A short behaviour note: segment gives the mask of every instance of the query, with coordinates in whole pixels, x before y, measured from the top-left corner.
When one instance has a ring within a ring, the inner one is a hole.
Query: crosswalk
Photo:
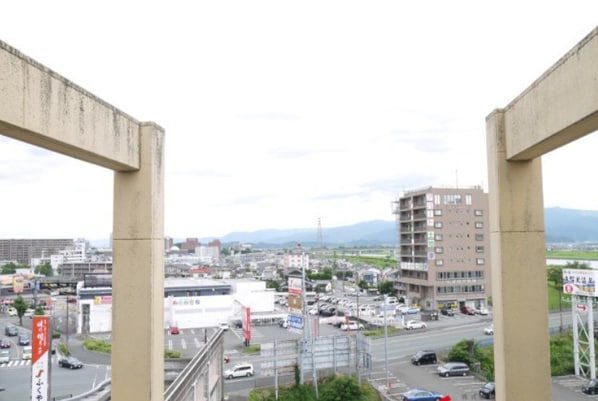
[[[31,360],[15,359],[8,362],[6,362],[0,363],[0,369],[3,368],[14,368],[26,366],[30,366],[31,364]],[[58,363],[58,357],[53,355],[52,359],[52,363]]]

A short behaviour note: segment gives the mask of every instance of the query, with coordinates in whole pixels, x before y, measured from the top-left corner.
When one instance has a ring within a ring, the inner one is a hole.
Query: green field
[[[584,260],[598,260],[598,251],[591,251],[569,250],[548,250],[546,253],[546,257],[549,259],[559,259]]]

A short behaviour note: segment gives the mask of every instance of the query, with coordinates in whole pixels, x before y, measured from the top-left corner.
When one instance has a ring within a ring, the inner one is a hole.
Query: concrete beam
[[[598,124],[598,28],[596,28],[505,108],[505,124],[507,132],[518,133],[517,135],[508,135],[506,146],[506,159],[511,160],[531,160],[595,131]]]
[[[131,171],[139,169],[139,122],[51,70],[21,53],[0,40],[0,130],[3,135],[56,152],[117,171]]]

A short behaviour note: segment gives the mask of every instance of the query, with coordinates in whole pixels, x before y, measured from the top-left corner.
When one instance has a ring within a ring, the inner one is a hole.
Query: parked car
[[[582,385],[581,391],[586,394],[598,394],[598,379],[592,379]]]
[[[462,305],[460,309],[461,313],[469,315],[475,315],[475,311],[472,307],[466,306],[464,305],[463,307]]]
[[[174,326],[170,328],[170,334],[172,335],[176,335],[180,334],[180,330],[179,330],[178,326]]]
[[[10,336],[16,336],[19,334],[18,331],[17,327],[12,325],[7,325],[5,328],[5,335]]]
[[[414,355],[411,357],[411,361],[414,365],[431,364],[435,364],[437,361],[437,356],[435,352],[427,350],[423,350],[418,352]]]
[[[400,401],[438,401],[444,398],[446,396],[441,393],[420,388],[416,388],[408,391],[404,393],[400,394]]]
[[[225,370],[224,375],[225,379],[230,379],[240,377],[248,377],[253,376],[254,372],[253,365],[248,363],[244,364],[240,364],[236,365],[231,369]]]
[[[423,329],[427,327],[426,323],[423,322],[418,320],[408,320],[405,324],[404,328],[408,330],[417,329]]]
[[[443,308],[440,310],[442,315],[449,316],[454,316],[454,310],[451,308]]]
[[[59,360],[58,363],[60,367],[72,369],[79,369],[83,367],[83,365],[81,361],[74,357],[67,357]]]
[[[7,314],[10,316],[17,316],[18,314],[17,310],[13,307],[9,307],[7,311]]]
[[[485,384],[480,388],[479,393],[480,397],[486,399],[494,399],[495,397],[495,383],[493,382],[489,382]]]
[[[347,324],[348,323],[343,323],[340,325],[340,329],[343,330],[362,330],[364,329],[364,325],[355,321],[351,321]]]
[[[26,345],[30,345],[30,338],[28,334],[24,333],[20,334],[19,335],[19,345],[25,346]]]
[[[24,360],[28,360],[32,359],[32,346],[28,345],[26,346],[24,346],[22,350],[22,359]]]
[[[287,328],[288,326],[288,319],[284,318],[286,319],[280,319],[278,323],[279,326],[283,328]]]
[[[487,308],[482,306],[474,309],[475,313],[481,315],[488,315],[489,313],[488,309]]]
[[[493,325],[491,325],[485,328],[484,329],[484,334],[488,335],[492,335],[494,334],[494,330]]]
[[[450,362],[445,364],[438,367],[437,370],[439,376],[447,377],[450,376],[464,376],[468,375],[470,371],[469,367],[466,363],[458,362]]]
[[[0,340],[0,348],[4,349],[6,348],[10,348],[11,346],[11,342],[7,339],[3,338],[1,339]]]
[[[228,329],[230,328],[228,323],[224,322],[223,322],[219,324],[219,327],[224,331],[230,330]]]
[[[25,311],[23,316],[26,317],[32,318],[35,312],[35,310],[30,308]]]

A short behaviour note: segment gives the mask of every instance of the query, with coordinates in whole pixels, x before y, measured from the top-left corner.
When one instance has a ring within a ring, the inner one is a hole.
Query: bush
[[[92,339],[88,339],[84,341],[84,348],[91,351],[106,353],[110,354],[111,352],[111,344],[104,340]]]
[[[181,353],[178,351],[168,350],[164,350],[164,357],[165,359],[170,358],[179,358],[181,357]]]

